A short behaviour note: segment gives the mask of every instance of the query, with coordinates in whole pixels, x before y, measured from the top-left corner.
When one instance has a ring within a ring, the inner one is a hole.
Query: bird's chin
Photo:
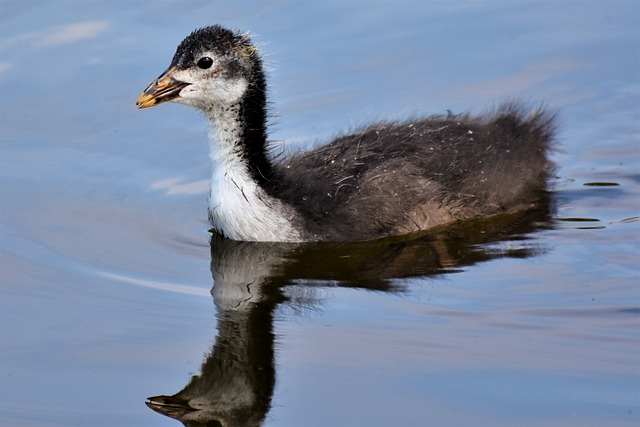
[[[185,96],[180,95],[175,97],[170,101],[172,102],[184,105],[188,107],[200,110],[206,111],[210,109],[211,105],[203,100],[196,98],[192,98]]]

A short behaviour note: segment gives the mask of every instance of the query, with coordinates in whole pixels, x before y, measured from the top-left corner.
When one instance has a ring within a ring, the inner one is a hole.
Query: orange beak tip
[[[153,106],[156,105],[156,100],[154,96],[143,93],[139,97],[136,102],[137,107],[140,109],[148,108]]]

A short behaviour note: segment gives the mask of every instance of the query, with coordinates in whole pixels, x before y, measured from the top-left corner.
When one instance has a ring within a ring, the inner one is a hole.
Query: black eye
[[[207,69],[211,67],[213,63],[213,60],[209,57],[203,57],[197,62],[197,66],[202,69]]]

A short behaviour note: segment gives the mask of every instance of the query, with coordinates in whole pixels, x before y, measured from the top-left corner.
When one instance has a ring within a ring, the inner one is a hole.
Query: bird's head
[[[247,34],[232,31],[216,25],[196,30],[183,40],[179,45],[168,69],[149,85],[140,96],[136,103],[139,108],[148,108],[169,101],[177,102],[206,111],[215,106],[230,106],[238,103],[245,95],[248,89],[256,83],[256,79],[263,79],[260,60],[256,50]]]

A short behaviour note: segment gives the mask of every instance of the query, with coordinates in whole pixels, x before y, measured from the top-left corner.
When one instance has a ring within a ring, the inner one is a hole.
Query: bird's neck
[[[301,241],[301,233],[297,225],[300,221],[293,208],[277,198],[278,177],[268,157],[266,146],[266,119],[263,106],[253,104],[244,100],[232,106],[216,106],[208,113],[210,125],[210,156],[213,163],[209,212],[212,225],[218,232],[234,240],[257,241]]]

